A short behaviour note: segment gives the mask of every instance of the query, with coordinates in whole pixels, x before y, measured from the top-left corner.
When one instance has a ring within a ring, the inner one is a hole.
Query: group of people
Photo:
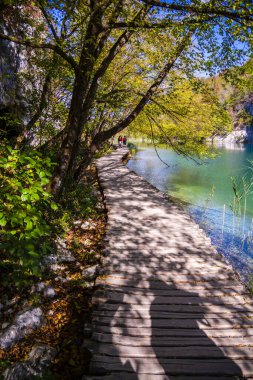
[[[122,147],[122,145],[126,146],[127,142],[127,137],[125,136],[122,137],[121,134],[118,138],[118,146],[121,147]]]

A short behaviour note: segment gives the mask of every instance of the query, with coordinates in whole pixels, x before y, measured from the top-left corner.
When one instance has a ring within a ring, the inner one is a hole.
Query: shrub
[[[40,264],[42,256],[50,249],[50,238],[51,230],[49,222],[50,210],[56,210],[57,206],[52,199],[51,195],[45,190],[45,186],[48,184],[53,164],[49,158],[44,158],[38,151],[21,152],[10,147],[1,145],[0,152],[0,247],[3,251],[3,258],[0,263],[3,269],[11,266],[14,272],[14,278],[17,284],[24,275],[40,276]]]

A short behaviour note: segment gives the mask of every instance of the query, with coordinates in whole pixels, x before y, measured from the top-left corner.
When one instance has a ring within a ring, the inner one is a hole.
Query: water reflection
[[[222,147],[217,149],[218,155],[214,160],[209,160],[201,165],[197,165],[191,161],[179,156],[169,149],[159,149],[159,156],[169,164],[170,168],[166,167],[158,158],[154,149],[149,147],[141,148],[129,162],[128,167],[142,176],[157,188],[186,203],[187,208],[191,215],[207,232],[218,249],[224,253],[236,270],[240,272],[245,281],[252,272],[253,264],[252,222],[253,214],[253,198],[251,193],[248,198],[244,222],[235,217],[231,211],[230,206],[233,202],[233,195],[231,177],[235,178],[238,183],[245,177],[252,177],[249,160],[253,159],[253,145],[236,145],[233,150]]]

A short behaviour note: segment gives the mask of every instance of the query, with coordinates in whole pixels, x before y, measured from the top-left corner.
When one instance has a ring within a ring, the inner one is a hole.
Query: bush
[[[50,210],[54,210],[58,207],[53,201],[51,195],[45,190],[45,186],[48,184],[53,164],[49,158],[44,158],[41,154],[36,151],[22,152],[3,145],[0,148],[0,197],[1,201],[0,208],[0,247],[3,251],[4,256],[0,263],[3,269],[11,266],[14,271],[16,284],[26,275],[31,275],[40,276],[40,264],[42,256],[50,249],[50,238],[51,230],[49,222]]]

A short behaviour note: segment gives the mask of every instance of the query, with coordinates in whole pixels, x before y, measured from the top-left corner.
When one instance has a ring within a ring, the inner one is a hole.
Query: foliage
[[[40,263],[43,255],[50,250],[50,237],[51,233],[50,222],[50,212],[56,210],[57,206],[50,195],[45,189],[51,175],[53,165],[49,158],[44,157],[39,153],[35,151],[21,151],[13,149],[9,146],[1,145],[0,148],[0,196],[2,201],[0,205],[0,246],[4,253],[4,257],[1,262],[1,268],[12,267],[18,284],[20,277],[32,275],[39,276],[40,272]]]
[[[237,128],[243,128],[252,124],[253,120],[252,114],[252,110],[250,110],[250,104],[252,104],[253,80],[253,59],[249,59],[244,65],[228,70],[222,74],[206,80],[206,82],[214,91],[214,92],[218,97],[221,102],[231,115],[234,127]]]
[[[61,199],[61,202],[58,206],[58,210],[53,221],[53,224],[60,234],[65,231],[69,228],[73,220],[78,219],[83,219],[85,220],[89,217],[97,217],[96,206],[97,200],[96,196],[93,192],[92,184],[80,183],[74,187],[68,189],[63,195]]]
[[[127,145],[128,149],[130,150],[131,154],[135,152],[136,152],[137,148],[137,146],[133,143],[132,142],[128,142]]]
[[[178,78],[171,90],[171,93],[165,96],[162,91],[155,96],[150,104],[146,107],[145,114],[145,118],[138,118],[127,131],[145,135],[159,143],[164,143],[173,147],[179,153],[187,155],[196,155],[200,157],[212,154],[211,147],[203,143],[208,138],[216,134],[221,134],[232,129],[230,117],[214,95],[203,83],[197,81],[181,80]]]
[[[3,19],[7,27],[4,33],[0,31],[0,38],[23,46],[30,52],[32,57],[39,57],[35,65],[39,67],[42,76],[50,74],[49,102],[42,99],[35,102],[33,123],[29,127],[36,143],[42,144],[47,143],[55,136],[53,140],[59,152],[51,190],[56,195],[61,194],[68,178],[72,177],[76,178],[81,168],[89,163],[92,157],[103,148],[111,138],[125,129],[138,119],[138,125],[147,124],[147,112],[156,117],[159,110],[151,103],[157,95],[163,106],[159,122],[164,128],[165,139],[179,140],[176,149],[184,145],[188,154],[202,154],[200,141],[219,130],[221,121],[217,116],[210,118],[214,123],[212,127],[207,123],[195,139],[194,136],[201,122],[205,123],[206,118],[203,111],[198,121],[191,121],[193,111],[189,111],[189,99],[183,99],[182,106],[178,105],[179,91],[183,95],[183,89],[179,90],[181,80],[191,79],[200,74],[214,74],[240,64],[250,55],[252,44],[252,2],[226,1],[214,2],[198,0],[178,2],[164,2],[157,0],[128,1],[104,0],[97,2],[84,0],[80,2],[43,0],[34,2],[12,0],[3,2]],[[180,119],[191,117],[188,129],[181,120],[178,124],[171,117],[174,111],[174,118],[179,111]],[[177,95],[177,101],[174,109],[173,93]],[[86,158],[79,154],[83,148]],[[196,105],[200,103],[195,93]],[[208,114],[213,113],[208,104]],[[170,104],[170,112],[164,110]],[[156,139],[161,139],[160,131]],[[158,128],[154,128],[155,135]]]

